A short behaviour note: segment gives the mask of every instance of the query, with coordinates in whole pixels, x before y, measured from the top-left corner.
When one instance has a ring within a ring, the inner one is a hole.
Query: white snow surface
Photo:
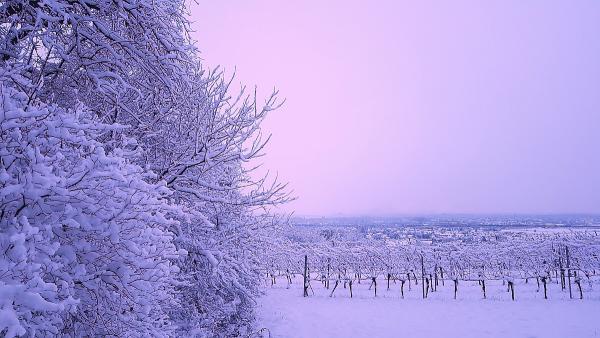
[[[303,337],[412,337],[444,337],[479,338],[483,337],[566,338],[600,337],[600,286],[597,281],[592,284],[585,283],[583,300],[578,299],[579,295],[575,284],[572,289],[575,299],[569,299],[568,289],[562,290],[555,282],[548,285],[549,300],[543,298],[543,289],[538,292],[535,279],[526,284],[519,283],[515,286],[516,300],[512,301],[501,281],[487,281],[487,299],[483,299],[478,282],[460,282],[457,300],[453,299],[453,283],[446,281],[444,286],[439,285],[437,291],[429,294],[429,298],[423,301],[421,285],[412,285],[411,292],[405,284],[405,299],[400,298],[400,285],[392,282],[388,292],[385,279],[378,278],[378,297],[374,297],[367,280],[353,286],[353,298],[349,298],[349,291],[340,284],[332,297],[327,289],[318,281],[311,282],[314,293],[306,298],[302,297],[302,277],[298,275],[288,289],[283,278],[274,285],[265,287],[265,295],[259,299],[257,327],[269,329],[263,331],[264,337]]]

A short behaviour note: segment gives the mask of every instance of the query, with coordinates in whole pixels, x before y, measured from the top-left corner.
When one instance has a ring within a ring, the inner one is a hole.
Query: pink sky
[[[257,88],[263,97],[275,86],[287,100],[285,106],[272,114],[264,126],[273,135],[264,164],[290,183],[299,199],[285,208],[301,215],[439,213],[531,213],[600,212],[600,1],[306,1],[244,0],[202,1],[192,9],[196,39],[206,66],[221,65],[231,72],[237,66],[237,81]]]

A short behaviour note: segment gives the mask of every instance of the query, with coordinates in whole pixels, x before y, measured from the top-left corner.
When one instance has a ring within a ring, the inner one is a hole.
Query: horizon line
[[[380,214],[292,214],[290,218],[377,218],[382,217],[386,218],[401,217],[420,217],[443,216],[581,216],[593,216],[600,217],[600,212],[544,212],[540,213],[530,212],[491,212],[487,213],[475,212],[434,212],[428,213],[424,212],[422,213],[409,213],[387,214],[384,213]]]

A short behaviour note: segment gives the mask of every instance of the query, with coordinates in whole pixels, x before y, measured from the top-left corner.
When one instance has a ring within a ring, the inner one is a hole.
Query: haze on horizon
[[[265,123],[265,131],[273,134],[263,164],[289,183],[298,199],[283,209],[302,215],[388,215],[429,213],[600,213],[600,1],[376,1],[322,1],[281,2],[276,0],[201,2],[191,11],[199,47],[206,64],[214,68],[218,63],[231,73],[236,68],[236,82],[258,87],[259,96],[265,97],[275,86],[287,100],[282,109],[272,113]]]

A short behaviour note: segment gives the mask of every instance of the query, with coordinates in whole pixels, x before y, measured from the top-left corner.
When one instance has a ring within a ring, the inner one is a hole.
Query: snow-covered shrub
[[[238,335],[252,320],[252,306],[259,282],[257,258],[253,255],[275,221],[268,207],[289,200],[284,185],[264,179],[252,179],[253,160],[261,156],[268,137],[261,136],[260,125],[267,113],[279,106],[275,92],[262,106],[242,89],[238,95],[231,95],[230,83],[219,70],[205,71],[190,39],[185,0],[65,0],[43,1],[9,0],[0,4],[0,69],[14,72],[12,87],[22,98],[17,106],[23,113],[16,128],[31,139],[18,146],[39,148],[39,155],[23,159],[22,167],[10,165],[12,179],[3,187],[14,190],[21,172],[38,173],[31,163],[41,164],[53,189],[39,195],[52,202],[52,210],[30,202],[21,211],[17,195],[9,196],[14,215],[33,211],[53,214],[46,226],[50,229],[43,239],[60,246],[49,257],[58,262],[60,269],[39,272],[63,284],[58,290],[71,290],[54,303],[63,304],[55,326],[70,334],[160,335],[175,331],[179,335]],[[8,145],[13,134],[3,132],[2,144],[13,157],[18,148]],[[168,204],[180,211],[174,214],[177,226],[164,218]],[[71,296],[80,302],[74,310],[61,302]],[[48,113],[42,116],[27,116],[35,111]],[[187,255],[175,257],[174,253],[188,251]]]
[[[160,184],[147,184],[141,168],[124,160],[120,148],[108,154],[96,139],[120,127],[104,125],[90,120],[88,112],[81,106],[69,111],[62,108],[31,102],[26,94],[14,88],[14,82],[3,76],[0,88],[0,202],[2,208],[0,222],[0,288],[2,308],[0,312],[0,332],[7,336],[22,335],[114,335],[118,336],[143,335],[164,335],[170,333],[170,322],[166,313],[173,300],[173,274],[177,269],[169,262],[178,256],[169,228],[177,224],[166,216],[177,211],[167,205],[169,190]]]

